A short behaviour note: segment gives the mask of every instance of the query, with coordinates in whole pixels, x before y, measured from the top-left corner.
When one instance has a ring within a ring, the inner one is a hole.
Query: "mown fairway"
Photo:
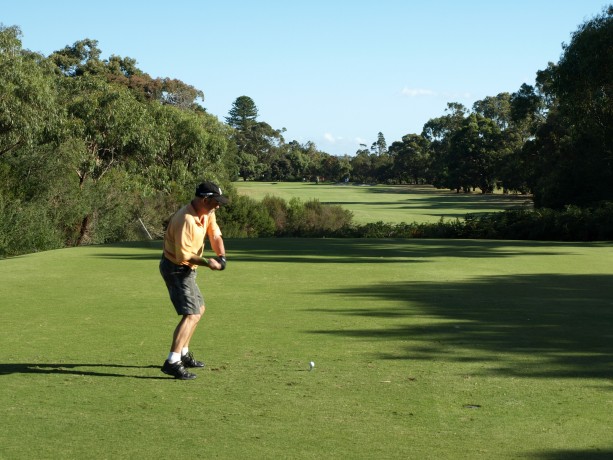
[[[483,195],[478,192],[467,194],[437,189],[431,186],[397,186],[377,185],[371,186],[345,185],[302,183],[240,182],[235,182],[238,193],[260,200],[267,195],[277,196],[285,199],[298,198],[304,202],[316,198],[322,203],[337,204],[353,213],[355,223],[362,224],[380,221],[390,223],[435,222],[443,218],[447,220],[462,218],[468,213],[494,212],[515,207],[532,206],[531,199],[526,196],[497,194]]]
[[[200,271],[199,279],[209,306],[191,346],[197,357],[205,357],[208,366],[194,382],[174,381],[160,372],[176,319],[157,269],[160,243],[74,248],[0,260],[0,310],[2,358],[0,362],[0,458],[255,458],[542,459],[601,459],[613,457],[613,244],[534,243],[509,241],[272,239],[227,241],[229,266],[225,272]],[[311,359],[317,364],[312,373],[307,370]]]

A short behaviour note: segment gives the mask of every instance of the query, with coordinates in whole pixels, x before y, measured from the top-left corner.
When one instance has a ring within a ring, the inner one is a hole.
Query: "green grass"
[[[353,213],[355,223],[362,224],[380,221],[388,223],[436,222],[443,218],[447,220],[462,218],[468,213],[477,213],[494,212],[517,207],[532,206],[531,200],[528,196],[495,194],[485,195],[478,193],[460,194],[447,190],[440,190],[430,186],[394,186],[380,185],[368,186],[303,183],[235,182],[238,193],[260,200],[267,195],[277,196],[289,201],[292,198],[298,198],[304,202],[315,198],[321,202],[340,205]]]
[[[0,458],[255,458],[542,459],[601,459],[613,457],[612,415],[613,401],[613,244],[544,243],[511,241],[275,239],[226,241],[229,262],[226,272],[201,271],[198,277],[209,307],[191,345],[196,357],[205,357],[207,366],[193,382],[174,381],[159,371],[177,320],[157,270],[159,244],[85,247],[34,254],[0,261],[0,313],[2,358],[0,362]],[[315,371],[307,371],[310,360],[316,363]]]

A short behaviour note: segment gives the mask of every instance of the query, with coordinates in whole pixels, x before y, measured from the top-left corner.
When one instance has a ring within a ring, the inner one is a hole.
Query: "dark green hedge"
[[[541,209],[532,210],[520,209],[480,215],[467,215],[464,220],[442,221],[435,223],[390,224],[379,222],[357,227],[350,232],[352,237],[379,238],[445,238],[534,240],[553,241],[600,241],[613,240],[613,202],[605,202],[595,207],[585,208],[571,206],[563,210]]]
[[[532,210],[518,209],[486,214],[469,214],[464,219],[444,220],[434,223],[405,223],[395,224],[380,222],[358,225],[352,224],[352,214],[338,205],[325,205],[316,200],[303,203],[295,199],[288,203],[277,197],[267,197],[260,202],[244,197],[237,197],[232,206],[221,212],[225,237],[341,237],[364,238],[436,238],[574,241],[594,241],[613,240],[613,202],[605,202],[590,208],[568,207],[564,210],[540,209]]]

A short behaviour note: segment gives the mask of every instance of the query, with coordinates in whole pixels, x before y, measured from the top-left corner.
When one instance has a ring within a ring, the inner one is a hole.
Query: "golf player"
[[[224,243],[220,229],[216,221],[215,210],[230,201],[223,194],[219,186],[212,182],[203,182],[197,186],[194,198],[171,217],[164,237],[163,252],[159,267],[177,314],[182,316],[174,332],[170,352],[161,369],[166,374],[173,376],[177,379],[186,380],[195,379],[196,375],[188,371],[189,368],[203,368],[204,363],[195,359],[189,348],[190,341],[197,325],[205,310],[205,302],[196,282],[196,269],[200,266],[205,266],[212,270],[224,270],[226,264]],[[209,240],[211,248],[218,256],[208,259],[203,258],[205,237]]]

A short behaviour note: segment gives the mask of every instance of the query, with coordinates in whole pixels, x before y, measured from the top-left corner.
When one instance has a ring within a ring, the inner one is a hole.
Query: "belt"
[[[181,264],[177,264],[172,261],[169,259],[163,254],[162,255],[162,260],[167,262],[177,267],[179,267],[188,270],[194,271],[195,269],[189,266],[190,265]]]

